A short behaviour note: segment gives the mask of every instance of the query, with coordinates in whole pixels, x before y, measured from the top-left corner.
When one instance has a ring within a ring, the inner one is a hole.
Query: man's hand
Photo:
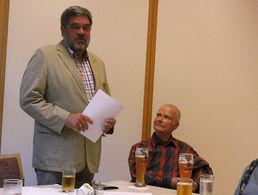
[[[94,122],[88,117],[87,116],[80,113],[70,113],[67,118],[65,122],[65,126],[79,132],[82,131],[86,131],[84,130],[88,129],[88,123],[91,124]]]
[[[103,132],[104,134],[109,133],[110,130],[113,129],[116,123],[116,120],[113,118],[108,118],[105,120],[104,129],[103,127]]]
[[[172,189],[176,189],[177,187],[177,182],[178,178],[177,177],[173,177],[171,180],[171,187]]]
[[[193,182],[193,187],[192,191],[195,192],[196,192],[198,188],[198,184],[194,181]]]

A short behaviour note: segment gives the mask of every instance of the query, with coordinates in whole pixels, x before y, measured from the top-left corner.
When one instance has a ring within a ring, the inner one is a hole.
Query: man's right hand
[[[65,122],[65,126],[69,128],[73,129],[79,132],[82,131],[84,131],[88,129],[88,123],[91,124],[94,122],[88,117],[87,116],[80,113],[70,113],[67,118]]]
[[[177,187],[177,182],[178,178],[177,177],[173,177],[171,180],[171,187],[172,189],[176,189]]]

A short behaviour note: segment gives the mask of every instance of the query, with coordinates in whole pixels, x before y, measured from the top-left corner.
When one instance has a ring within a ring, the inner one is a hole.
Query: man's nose
[[[163,116],[159,115],[161,116],[157,116],[157,120],[163,120]]]
[[[79,34],[84,34],[85,32],[86,31],[82,28],[84,27],[80,27],[77,32]]]

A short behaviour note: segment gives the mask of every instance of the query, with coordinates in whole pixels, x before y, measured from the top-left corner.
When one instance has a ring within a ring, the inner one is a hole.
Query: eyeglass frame
[[[87,32],[91,31],[92,27],[90,24],[83,25],[79,25],[79,24],[74,23],[72,24],[66,24],[64,25],[72,30],[76,30],[77,31],[82,29],[83,31]]]

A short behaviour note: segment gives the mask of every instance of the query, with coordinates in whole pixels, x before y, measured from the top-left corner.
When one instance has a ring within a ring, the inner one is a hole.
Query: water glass
[[[200,195],[212,195],[213,191],[214,180],[214,176],[209,174],[204,174],[200,176]]]
[[[21,195],[22,193],[22,187],[23,183],[21,179],[5,179],[4,182],[3,191],[5,192],[2,194],[7,195]]]
[[[94,195],[103,195],[104,193],[103,183],[102,185],[100,182],[101,181],[93,181],[93,185],[92,186],[94,190]]]

